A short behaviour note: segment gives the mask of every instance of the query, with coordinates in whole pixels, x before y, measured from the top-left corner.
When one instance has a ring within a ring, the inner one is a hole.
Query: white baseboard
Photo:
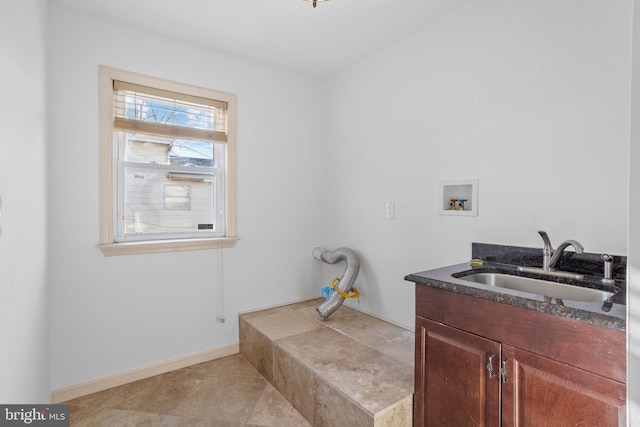
[[[92,380],[87,382],[58,389],[51,392],[50,403],[59,403],[132,382],[186,367],[239,353],[239,343],[232,344],[170,360],[150,365],[113,375]]]

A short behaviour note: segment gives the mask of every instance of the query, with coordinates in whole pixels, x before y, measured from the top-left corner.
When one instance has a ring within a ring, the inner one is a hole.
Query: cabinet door
[[[416,323],[416,368],[416,387],[414,419],[414,426],[426,426],[430,427],[443,426],[449,427],[482,426],[500,426],[500,357],[501,345],[496,342],[425,319],[418,317]],[[494,374],[490,374],[488,364]]]
[[[502,384],[503,420],[503,427],[591,427],[625,426],[625,385],[609,379],[544,357],[503,344],[503,359],[506,363],[506,383]]]

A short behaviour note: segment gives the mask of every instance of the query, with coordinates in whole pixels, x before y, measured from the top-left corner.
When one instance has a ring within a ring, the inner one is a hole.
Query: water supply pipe
[[[338,309],[345,299],[343,295],[348,294],[351,290],[358,274],[360,263],[356,254],[353,250],[346,248],[339,248],[333,251],[315,247],[312,253],[314,258],[329,264],[334,264],[343,260],[346,262],[346,267],[337,287],[341,292],[333,292],[328,300],[319,305],[316,309],[320,317],[324,322],[330,315]]]

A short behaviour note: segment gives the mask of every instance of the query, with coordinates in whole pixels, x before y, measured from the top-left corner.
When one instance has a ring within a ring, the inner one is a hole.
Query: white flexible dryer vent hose
[[[337,287],[344,294],[348,294],[351,290],[359,271],[360,262],[356,254],[353,250],[346,248],[339,248],[333,251],[329,251],[321,248],[316,247],[312,253],[314,258],[329,264],[334,264],[343,260],[346,262],[346,268],[341,278]],[[321,319],[325,320],[334,312],[338,309],[340,305],[344,302],[345,298],[337,292],[333,292],[328,300],[319,305],[316,309]]]

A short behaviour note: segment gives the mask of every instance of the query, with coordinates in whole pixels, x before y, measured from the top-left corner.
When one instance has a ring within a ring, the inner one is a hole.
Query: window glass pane
[[[124,160],[132,162],[179,165],[180,166],[191,166],[207,168],[212,168],[214,165],[214,144],[210,142],[162,137],[153,135],[136,133],[126,133],[124,149]]]
[[[145,163],[169,164],[169,153],[171,149],[172,139],[152,136],[151,135],[127,133],[124,153],[124,157],[126,161]]]
[[[209,142],[187,140],[181,139],[175,139],[169,152],[170,164],[175,165],[205,167],[214,167],[214,144]]]
[[[187,185],[165,184],[164,189],[164,206],[166,210],[187,210],[191,209],[191,186]]]
[[[141,234],[196,233],[200,230],[215,230],[214,200],[215,178],[214,174],[173,172],[144,168],[124,167],[124,205],[123,209],[124,229],[125,234]]]

